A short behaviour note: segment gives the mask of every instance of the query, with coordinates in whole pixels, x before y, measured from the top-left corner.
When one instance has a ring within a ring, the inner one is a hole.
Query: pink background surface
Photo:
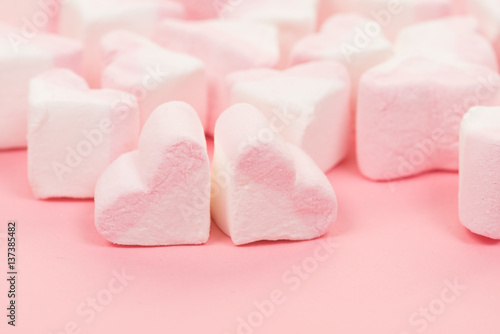
[[[66,200],[37,201],[33,197],[26,178],[26,151],[0,152],[0,250],[3,276],[6,272],[6,224],[9,219],[19,220],[18,239],[19,245],[18,326],[14,329],[6,325],[7,288],[5,278],[0,282],[1,333],[277,333],[500,333],[500,244],[472,234],[459,224],[457,210],[458,175],[451,173],[433,173],[394,183],[374,183],[361,178],[353,156],[328,174],[339,199],[339,215],[336,223],[323,239],[301,242],[263,242],[237,248],[215,225],[207,245],[144,248],[113,246],[99,236],[93,224],[93,202]],[[255,303],[270,299],[273,294],[281,294],[280,303],[265,316],[259,316]],[[97,298],[106,303],[93,319],[77,310],[88,310],[87,298]],[[112,274],[123,270],[132,278],[119,292],[111,293],[108,286],[120,287]],[[331,254],[318,249],[330,237],[336,245]],[[447,282],[456,282],[465,288],[454,295],[447,289]],[[295,266],[304,267],[300,276],[292,271]],[[240,317],[253,324],[241,328]],[[430,308],[428,320],[418,314]],[[73,322],[79,330],[70,330]]]

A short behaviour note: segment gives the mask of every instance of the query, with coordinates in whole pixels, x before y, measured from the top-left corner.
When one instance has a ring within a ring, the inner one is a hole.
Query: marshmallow
[[[368,17],[377,22],[382,26],[387,36],[392,40],[396,37],[400,29],[408,25],[451,15],[454,11],[454,0],[373,0],[322,0],[327,3],[323,5],[323,9],[326,13],[341,12],[357,12]]]
[[[109,63],[104,69],[102,77],[102,87],[126,91],[134,95],[138,101],[141,113],[141,124],[145,123],[150,114],[161,104],[171,101],[184,101],[191,105],[199,114],[202,124],[206,128],[207,116],[207,82],[204,65],[199,59],[183,54],[168,51],[149,41],[139,35],[125,31],[114,31],[105,36],[101,41],[104,54]]]
[[[496,0],[468,0],[468,7],[470,12],[477,17],[478,21],[480,24],[480,30],[493,45],[497,55],[499,61],[500,63],[500,3]]]
[[[85,76],[91,87],[100,88],[100,79],[102,68],[99,43],[102,36],[115,29],[122,29],[132,31],[145,36],[151,36],[158,22],[163,19],[171,17],[180,18],[185,14],[180,4],[168,1],[158,2],[129,0],[125,1],[113,0],[72,0],[64,3],[61,7],[59,26],[59,33],[83,41],[85,45],[84,62]]]
[[[229,93],[225,77],[232,72],[242,70],[261,67],[275,67],[279,60],[279,45],[276,30],[273,26],[261,23],[231,21],[233,20],[219,21],[213,20],[190,22],[171,20],[164,20],[160,26],[156,38],[159,44],[173,51],[184,52],[201,59],[205,64],[209,81],[209,108],[207,133],[212,135],[216,120],[220,114],[229,104]]]
[[[35,197],[40,198],[66,197],[81,198],[92,198],[98,177],[110,163],[121,154],[136,148],[139,132],[139,111],[135,98],[126,93],[112,90],[90,90],[85,80],[66,69],[56,69],[41,74],[32,80],[30,86],[28,128],[28,177]]]
[[[218,9],[218,16],[223,19],[228,19],[247,20],[266,23],[274,25],[278,29],[279,35],[281,60],[280,67],[284,67],[288,62],[288,57],[293,45],[299,40],[309,34],[315,32],[317,24],[318,0],[274,0],[246,1],[240,0],[239,3],[227,2],[221,5]]]
[[[376,180],[387,180],[405,177],[433,170],[445,170],[456,171],[458,167],[458,131],[461,118],[470,107],[476,105],[494,105],[499,102],[498,98],[500,78],[496,72],[486,67],[463,62],[441,61],[433,57],[417,56],[405,56],[395,58],[368,71],[361,80],[359,89],[357,119],[357,151],[359,168],[364,176]]]
[[[210,226],[210,168],[203,128],[196,112],[184,102],[170,102],[159,107],[153,112],[144,126],[140,137],[138,150],[123,154],[104,171],[97,184],[95,194],[95,222],[97,230],[107,240],[117,244],[150,246],[184,244],[200,244],[208,241]]]
[[[51,34],[39,33],[27,39],[20,29],[0,24],[0,86],[2,90],[0,101],[0,149],[19,148],[26,147],[29,79],[49,69],[57,67],[64,67],[81,73],[82,51],[81,43]]]
[[[415,53],[438,57],[444,60],[448,59],[465,61],[489,67],[498,72],[498,65],[495,52],[487,39],[478,33],[478,23],[474,18],[468,17],[451,17],[443,19],[416,24],[402,29],[395,44],[396,51],[400,53]]]
[[[236,104],[225,111],[216,123],[214,142],[214,158],[212,168],[212,193],[211,210],[214,221],[232,240],[237,245],[263,240],[302,240],[315,238],[324,234],[336,219],[337,207],[336,196],[327,178],[307,154],[294,145],[285,143],[283,139],[273,131],[270,123],[259,110],[249,104]]]
[[[459,214],[461,223],[473,232],[494,239],[500,239],[500,128],[500,107],[473,107],[465,116],[462,122],[460,132],[460,161]]]
[[[332,62],[312,62],[291,68],[282,72],[270,69],[264,70],[250,70],[234,73],[228,77],[231,89],[231,103],[249,103],[256,107],[264,114],[286,141],[300,147],[304,152],[308,154],[323,171],[327,171],[337,164],[346,156],[351,132],[351,116],[349,104],[350,98],[350,81],[348,72],[342,65]]]
[[[391,57],[393,53],[392,44],[385,38],[381,32],[381,28],[376,22],[371,22],[364,17],[354,13],[340,14],[333,16],[322,25],[321,30],[318,34],[314,34],[304,38],[293,47],[291,54],[291,64],[293,65],[318,60],[331,60],[339,62],[345,65],[349,71],[353,88],[353,97],[356,96],[358,83],[361,76],[368,69],[383,62]],[[373,35],[373,31],[379,32]]]

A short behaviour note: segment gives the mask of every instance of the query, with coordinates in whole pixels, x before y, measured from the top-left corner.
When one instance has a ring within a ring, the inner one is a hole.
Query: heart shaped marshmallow
[[[106,239],[116,244],[153,246],[158,245],[191,244],[201,244],[208,240],[210,225],[210,178],[209,163],[203,127],[195,110],[184,102],[169,102],[158,107],[151,115],[144,125],[139,142],[139,149],[122,155],[109,166],[97,183],[95,195],[95,222],[97,230]]]
[[[248,104],[235,104],[223,113],[216,124],[214,161],[212,167],[212,197],[211,208],[212,216],[217,225],[239,245],[261,240],[302,240],[315,238],[324,234],[336,218],[337,207],[336,196],[327,178],[309,156],[297,147],[286,143],[272,128],[270,123],[259,110]]]
[[[350,139],[352,124],[349,102],[350,96],[350,82],[349,75],[345,67],[338,63],[325,61],[302,64],[288,69],[282,72],[270,69],[254,69],[236,72],[228,76],[232,103],[248,103],[258,108],[269,120],[286,141],[300,147],[314,160],[323,171],[327,171],[340,162],[347,154]]]

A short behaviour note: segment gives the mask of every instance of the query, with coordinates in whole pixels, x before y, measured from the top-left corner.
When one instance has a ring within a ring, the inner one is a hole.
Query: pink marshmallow
[[[487,39],[478,33],[478,22],[474,19],[470,17],[450,17],[448,18],[416,24],[402,29],[395,44],[396,51],[400,53],[406,52],[411,53],[425,54],[431,56],[438,57],[444,60],[449,59],[459,60],[486,66],[498,72],[498,65],[495,52]]]
[[[141,112],[141,124],[144,124],[148,117],[157,107],[166,102],[173,101],[184,101],[191,105],[199,114],[202,123],[206,128],[207,118],[207,82],[204,65],[199,59],[183,54],[171,52],[162,48],[139,35],[125,31],[115,31],[105,36],[102,40],[103,52],[108,63],[103,72],[102,79],[102,87],[126,91],[136,96]]]
[[[279,60],[279,45],[276,29],[270,25],[252,22],[227,20],[223,21],[214,20],[190,22],[171,20],[164,20],[161,25],[156,38],[159,44],[173,51],[186,53],[199,58],[205,63],[209,84],[208,134],[213,134],[216,119],[229,104],[228,88],[225,77],[232,72],[242,70],[261,67],[275,67]]]
[[[376,180],[385,180],[396,179],[433,170],[445,170],[456,171],[458,167],[458,128],[463,115],[472,105],[493,105],[499,102],[498,98],[500,79],[498,73],[486,67],[468,63],[448,61],[444,62],[432,57],[417,56],[395,58],[368,71],[361,80],[358,99],[357,122],[357,151],[359,168],[364,176]]]
[[[121,154],[136,148],[139,132],[139,110],[134,97],[126,93],[113,90],[90,90],[85,80],[68,70],[57,69],[43,73],[32,80],[30,86],[30,108],[28,120],[28,177],[35,197],[40,198],[68,197],[79,198],[92,198],[98,177],[110,163]]]
[[[0,101],[0,149],[21,148],[26,146],[29,80],[35,76],[51,68],[62,67],[71,69],[77,72],[81,72],[82,56],[82,45],[78,42],[51,34],[41,33],[27,39],[20,29],[0,24],[0,66],[1,70],[0,83],[2,90]]]
[[[356,96],[358,83],[361,75],[369,69],[389,59],[393,54],[392,44],[384,37],[380,25],[374,22],[370,22],[366,17],[353,13],[338,14],[325,21],[319,33],[308,36],[297,43],[293,48],[291,54],[291,64],[294,65],[311,61],[324,60],[332,60],[344,64],[349,71],[353,88],[353,92],[352,97]]]
[[[84,56],[84,62],[85,76],[91,87],[96,88],[100,87],[102,65],[100,54],[100,39],[107,33],[113,30],[120,29],[129,30],[148,37],[152,36],[156,26],[161,20],[169,17],[180,18],[184,16],[184,9],[180,4],[168,1],[108,0],[72,0],[62,4],[59,23],[59,33],[80,40],[85,43]]]
[[[463,225],[473,232],[494,239],[500,239],[500,117],[500,107],[473,107],[465,116],[461,124],[460,137],[460,169],[459,210],[460,220]]]
[[[282,72],[270,69],[264,70],[258,69],[236,72],[229,76],[231,91],[231,103],[248,103],[258,108],[274,126],[275,130],[287,141],[299,147],[312,158],[322,171],[327,171],[344,159],[347,153],[351,131],[351,116],[349,104],[350,98],[350,81],[348,71],[341,65],[334,62],[312,62],[294,67]]]
[[[337,207],[336,196],[327,178],[307,154],[297,147],[287,143],[272,130],[272,125],[259,110],[249,104],[236,104],[225,111],[217,122],[214,139],[215,147],[212,169],[212,193],[211,210],[214,221],[232,240],[237,246],[261,240],[302,240],[315,238],[324,234],[336,219]]]
[[[203,128],[196,112],[184,102],[170,102],[159,107],[153,112],[144,126],[140,137],[138,150],[124,154],[111,164],[101,176],[96,187],[95,196],[95,222],[97,230],[107,240],[117,244],[149,246],[204,243],[208,240],[210,227],[210,168]]]

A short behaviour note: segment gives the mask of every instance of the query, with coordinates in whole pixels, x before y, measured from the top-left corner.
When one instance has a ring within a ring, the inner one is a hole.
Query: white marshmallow
[[[473,232],[494,239],[500,239],[500,111],[500,107],[473,107],[465,116],[461,124],[460,141],[460,166],[459,211],[461,223]]]
[[[433,170],[445,170],[456,171],[458,167],[458,141],[459,125],[463,115],[472,105],[494,105],[499,103],[500,75],[487,67],[464,62],[441,61],[433,57],[420,56],[397,57],[368,71],[361,80],[359,89],[357,119],[357,151],[359,168],[364,176],[376,180],[385,180],[396,179]]]
[[[383,27],[386,35],[391,40],[395,39],[400,29],[408,25],[451,15],[454,11],[454,0],[401,0],[397,1],[391,0],[324,0],[323,11],[329,15],[335,12],[357,12],[368,17],[377,22]]]
[[[324,234],[336,219],[337,205],[335,194],[327,178],[309,157],[302,150],[291,144],[286,144],[280,136],[271,130],[271,123],[254,107],[247,104],[236,104],[225,111],[218,120],[215,131],[214,143],[215,147],[212,169],[212,191],[211,210],[214,221],[231,239],[237,245],[263,240],[304,240],[318,237]]]
[[[229,93],[225,77],[232,72],[246,69],[262,67],[275,67],[279,60],[279,44],[276,30],[273,26],[261,23],[243,21],[243,22],[228,20],[223,21],[213,20],[190,22],[171,20],[164,20],[159,28],[156,38],[159,44],[173,51],[184,52],[201,59],[205,64],[209,81],[209,99],[208,134],[213,134],[215,122],[219,115],[229,104]]]
[[[471,13],[476,16],[480,25],[480,30],[491,43],[492,43],[497,55],[497,56],[500,63],[500,3],[496,0],[468,0],[468,8]]]
[[[319,33],[308,36],[297,43],[293,48],[291,54],[291,64],[294,65],[311,61],[326,60],[332,60],[344,64],[349,71],[353,90],[352,95],[354,99],[353,104],[354,106],[359,80],[363,73],[369,69],[389,59],[393,54],[393,49],[392,45],[383,35],[380,25],[356,13],[336,14],[324,22]]]
[[[122,29],[132,31],[145,36],[152,36],[156,26],[162,19],[170,17],[177,18],[183,17],[184,11],[180,4],[168,1],[161,2],[129,0],[125,1],[113,0],[72,0],[64,3],[61,7],[59,26],[59,33],[80,40],[85,44],[84,62],[85,76],[91,87],[96,88],[100,87],[100,79],[102,68],[99,43],[102,36],[115,29]]]
[[[81,72],[82,52],[82,45],[78,42],[50,34],[40,33],[30,39],[25,38],[21,30],[6,25],[0,24],[0,85],[1,89],[0,98],[0,149],[21,148],[26,147],[29,80],[46,70],[57,67],[63,67],[71,69],[77,72]]]
[[[113,243],[128,245],[143,245],[147,246],[185,244],[200,244],[206,242],[209,236],[210,224],[210,168],[203,128],[195,111],[188,105],[182,102],[171,102],[160,106],[155,110],[147,121],[141,133],[138,150],[124,154],[111,164],[101,176],[96,187],[95,198],[95,222],[97,229],[102,236]]]
[[[478,22],[474,18],[468,17],[450,17],[443,19],[416,24],[402,29],[395,44],[396,51],[400,53],[416,53],[441,58],[444,62],[448,59],[455,60],[459,60],[486,66],[498,72],[498,65],[495,52],[487,39],[478,33]]]
[[[351,116],[349,104],[350,98],[350,81],[348,72],[342,65],[332,62],[312,62],[291,68],[282,72],[271,70],[250,70],[234,73],[228,77],[231,88],[231,103],[248,103],[254,105],[264,114],[286,141],[298,146],[314,160],[321,170],[327,171],[340,162],[346,156],[351,132]]]
[[[84,80],[69,70],[55,69],[44,73],[33,79],[30,85],[30,108],[28,122],[28,176],[34,195],[38,198],[65,197],[84,198],[93,198],[96,180],[108,165],[121,154],[135,148],[137,144],[139,128],[139,111],[135,98],[126,93],[112,90],[90,90]]]
[[[207,122],[207,82],[204,65],[199,59],[183,54],[168,51],[136,34],[124,31],[115,31],[106,35],[102,41],[103,52],[108,63],[103,72],[102,79],[102,87],[126,91],[134,95],[138,101],[141,112],[141,125],[145,122],[154,109],[165,102],[174,101],[183,101],[188,103],[198,112],[204,128]]]
[[[317,22],[318,0],[255,0],[251,1],[240,1],[235,4],[228,2],[218,7],[218,17],[224,19],[229,19],[246,20],[272,24],[278,29],[279,35],[281,60],[280,67],[284,67],[288,62],[288,57],[293,45],[302,38],[316,30]]]

